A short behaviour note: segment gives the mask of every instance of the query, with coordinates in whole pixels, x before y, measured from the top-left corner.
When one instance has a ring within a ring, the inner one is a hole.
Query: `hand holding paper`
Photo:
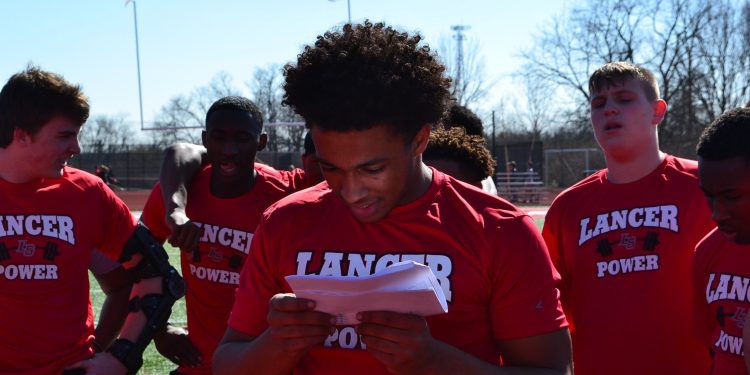
[[[348,325],[357,324],[356,313],[366,311],[388,311],[426,316],[444,313],[448,311],[447,303],[441,287],[429,267],[412,261],[397,263],[371,275],[359,277],[347,276],[292,275],[285,277],[297,297],[316,301],[316,310],[334,315],[339,325]]]

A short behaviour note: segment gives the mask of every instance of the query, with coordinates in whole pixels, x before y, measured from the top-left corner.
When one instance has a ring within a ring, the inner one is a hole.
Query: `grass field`
[[[156,350],[152,342],[144,353],[144,365],[138,374],[147,375],[165,375],[176,368],[176,365],[161,356]],[[177,326],[186,326],[186,318],[185,303],[184,298],[178,301],[173,308],[170,322]],[[104,295],[97,283],[94,277],[90,275],[89,278],[91,286],[91,298],[95,314],[98,318],[99,309],[104,299]],[[165,248],[169,256],[171,264],[180,272],[180,258],[179,250],[172,247],[168,244],[165,244]],[[540,231],[544,222],[544,218],[536,215],[531,215]],[[528,211],[532,209],[537,210],[541,207],[520,207]],[[541,208],[546,211],[546,207]]]

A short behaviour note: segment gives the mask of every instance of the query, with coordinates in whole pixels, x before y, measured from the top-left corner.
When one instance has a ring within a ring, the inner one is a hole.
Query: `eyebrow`
[[[354,169],[362,168],[371,166],[373,165],[382,163],[388,160],[387,158],[379,158],[364,162],[354,166]],[[340,169],[339,167],[332,163],[319,156],[316,156],[319,162],[320,163],[335,167]]]

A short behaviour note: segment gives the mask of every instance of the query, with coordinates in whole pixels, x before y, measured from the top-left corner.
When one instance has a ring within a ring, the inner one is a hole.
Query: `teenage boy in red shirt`
[[[695,244],[714,226],[697,181],[697,162],[664,154],[659,148],[657,127],[664,117],[668,105],[659,96],[658,86],[652,72],[628,62],[615,62],[604,65],[593,73],[589,81],[591,116],[594,135],[604,153],[607,167],[572,186],[555,199],[546,215],[543,232],[553,262],[562,277],[560,285],[562,304],[571,326],[575,372],[580,375],[655,374],[706,374],[708,367],[708,352],[691,334],[692,298],[690,271]]]
[[[308,123],[326,182],[284,198],[266,210],[255,235],[240,281],[228,329],[213,359],[216,374],[257,373],[438,373],[530,374],[565,373],[570,370],[570,342],[554,284],[554,272],[543,242],[531,219],[506,201],[479,191],[421,163],[432,125],[441,119],[449,98],[449,82],[442,66],[426,46],[420,46],[421,37],[402,33],[384,25],[365,23],[326,33],[300,55],[296,65],[286,66],[285,100]],[[283,277],[290,274],[367,275],[400,260],[414,260],[429,266],[436,275],[449,302],[448,314],[427,317],[384,311],[362,311],[359,325],[335,326],[333,316],[315,311],[313,301],[296,298]]]

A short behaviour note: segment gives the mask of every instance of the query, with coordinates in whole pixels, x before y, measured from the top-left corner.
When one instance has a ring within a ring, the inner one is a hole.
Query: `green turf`
[[[176,368],[176,365],[164,358],[157,352],[152,342],[144,353],[144,365],[138,374],[147,375],[165,375]],[[89,278],[91,286],[91,299],[95,314],[98,320],[99,309],[104,299],[104,295],[97,283],[95,278],[90,273]],[[184,298],[176,302],[172,310],[172,314],[170,320],[171,323],[177,326],[186,326],[186,315]],[[179,250],[165,244],[165,248],[169,255],[170,263],[180,272],[180,265]]]

